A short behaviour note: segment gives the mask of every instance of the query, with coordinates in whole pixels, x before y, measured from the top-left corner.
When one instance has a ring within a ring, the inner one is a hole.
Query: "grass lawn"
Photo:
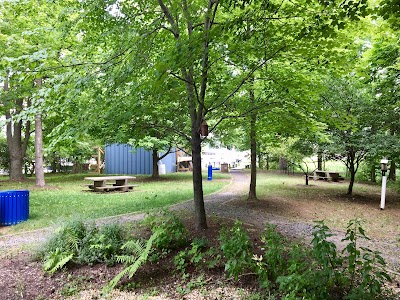
[[[34,178],[18,183],[6,181],[0,181],[1,190],[30,190],[30,212],[28,221],[12,226],[0,227],[0,235],[4,234],[37,229],[57,224],[72,218],[91,219],[129,213],[148,211],[152,209],[161,208],[193,198],[192,178],[190,173],[173,173],[175,174],[162,175],[161,179],[156,181],[150,180],[148,176],[138,176],[134,183],[139,185],[133,191],[125,193],[118,192],[100,193],[94,193],[82,185],[90,183],[82,179],[85,177],[94,175],[83,174],[63,175],[56,175],[48,174],[46,178],[47,187],[43,189],[36,188]],[[230,182],[230,175],[214,172],[212,181],[207,181],[207,175],[203,173],[203,189],[205,195],[219,190]]]
[[[316,181],[311,180],[309,186],[305,186],[305,180],[303,176],[283,175],[285,174],[259,172],[257,180],[257,196],[261,201],[260,208],[271,214],[280,215],[291,219],[311,222],[315,220],[325,220],[327,225],[333,228],[344,230],[347,224],[350,219],[358,218],[362,219],[365,225],[368,235],[383,238],[393,239],[396,238],[400,240],[400,208],[399,193],[394,190],[389,188],[387,192],[385,210],[380,210],[380,197],[381,189],[380,185],[361,183],[355,183],[352,196],[346,195],[349,182],[347,180],[336,183],[334,182]]]

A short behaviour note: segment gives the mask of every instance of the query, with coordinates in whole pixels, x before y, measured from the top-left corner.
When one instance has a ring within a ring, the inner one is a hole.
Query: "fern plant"
[[[45,261],[43,265],[43,270],[48,273],[52,274],[64,267],[68,262],[72,260],[74,253],[70,253],[63,251],[59,248],[56,248],[55,250],[51,252],[46,256]]]
[[[97,228],[94,223],[90,224],[86,224],[82,221],[73,221],[68,223],[55,234],[44,247],[38,255],[38,258],[43,260],[43,270],[49,273],[53,273],[61,268],[71,261],[78,264],[92,264],[105,262],[109,265],[115,263],[115,257],[121,253],[121,246],[125,240],[123,229],[119,225],[113,224]]]
[[[52,274],[63,267],[77,256],[82,240],[85,236],[87,231],[85,224],[81,221],[71,221],[61,228],[52,239],[48,242],[43,251],[39,255],[43,261],[43,270],[48,273]]]
[[[123,255],[117,256],[117,261],[128,266],[125,268],[112,279],[103,289],[103,293],[109,293],[126,274],[128,278],[132,278],[136,272],[141,266],[147,262],[150,253],[154,242],[159,236],[162,232],[162,230],[156,230],[152,235],[147,241],[145,245],[141,240],[133,240],[129,241],[122,246],[126,250],[130,251],[130,255]]]
[[[143,224],[148,225],[153,233],[158,230],[162,229],[158,235],[158,238],[154,241],[154,245],[156,249],[162,250],[175,249],[179,248],[188,244],[188,232],[181,220],[172,212],[168,211],[163,211],[156,214],[149,215],[144,221],[143,219]]]

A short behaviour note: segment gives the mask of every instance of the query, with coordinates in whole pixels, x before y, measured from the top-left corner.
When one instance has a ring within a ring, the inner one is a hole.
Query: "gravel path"
[[[250,205],[236,206],[238,205],[231,205],[233,201],[241,200],[245,200],[248,191],[249,183],[249,176],[239,171],[231,170],[232,182],[226,187],[220,191],[205,197],[205,204],[207,215],[211,216],[214,215],[231,219],[239,219],[243,222],[254,226],[258,228],[263,228],[267,224],[274,224],[280,232],[289,237],[293,237],[307,242],[311,241],[313,224],[309,223],[296,221],[280,216],[263,212],[256,209],[252,209]],[[18,234],[0,236],[0,253],[6,253],[18,249],[24,249],[32,247],[36,244],[44,242],[54,230],[54,228],[47,228]],[[364,242],[364,246],[380,251],[388,264],[392,272],[396,275],[396,270],[400,270],[400,248],[397,243],[389,241],[381,241],[375,240],[373,241]],[[126,214],[126,215],[104,218],[96,220],[97,224],[112,223],[123,223],[129,221],[141,220],[146,214]],[[193,211],[193,200],[173,205],[170,209]],[[344,232],[336,230],[333,239],[339,249],[343,247],[341,240],[344,236]]]

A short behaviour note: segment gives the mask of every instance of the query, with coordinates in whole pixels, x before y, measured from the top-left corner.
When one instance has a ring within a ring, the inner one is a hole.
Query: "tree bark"
[[[350,182],[348,188],[347,195],[352,195],[353,188],[355,180],[355,172],[356,174],[355,167],[355,153],[352,151],[351,150],[348,154],[347,162],[348,164],[348,168],[350,175]]]
[[[44,172],[43,153],[43,148],[42,127],[42,117],[40,113],[39,112],[36,116],[35,123],[35,170],[36,182],[36,186],[43,187],[45,186]]]
[[[250,117],[250,139],[251,161],[251,172],[250,185],[248,197],[247,199],[248,201],[257,200],[256,191],[257,166],[256,164],[257,150],[257,140],[256,131],[257,111],[253,110]],[[253,108],[255,107],[255,102],[254,91],[251,87],[250,92],[250,101]]]
[[[370,161],[370,178],[371,182],[372,182],[376,183],[376,174],[375,165],[373,161]]]
[[[61,172],[60,159],[54,151],[51,157],[51,163],[50,161],[52,172],[53,173]]]
[[[319,170],[323,170],[322,165],[322,153],[319,151],[318,150],[317,157],[317,169]]]
[[[392,181],[396,181],[396,165],[394,160],[391,160],[389,172],[388,177],[388,179]]]
[[[196,230],[200,230],[207,229],[206,215],[205,211],[203,191],[202,184],[201,156],[201,139],[198,131],[194,132],[192,131],[192,137],[191,141],[192,151],[193,175],[194,202],[195,214],[195,224]]]
[[[24,180],[25,178],[23,171],[23,161],[25,156],[29,138],[30,134],[30,122],[28,121],[26,122],[25,135],[24,140],[22,140],[22,121],[14,122],[12,118],[12,109],[7,109],[5,113],[7,121],[6,130],[6,134],[8,150],[10,155],[10,180],[17,181]],[[15,115],[18,115],[23,109],[23,100],[18,98],[15,102]],[[4,90],[6,93],[9,89],[8,77],[4,81]],[[28,101],[27,106],[30,106],[30,101]]]
[[[287,161],[285,157],[280,157],[279,160],[279,168],[281,172],[286,173],[287,171],[288,166]]]
[[[159,174],[158,163],[159,160],[158,155],[158,149],[153,149],[152,152],[152,161],[153,165],[152,170],[152,178],[154,179],[158,179],[160,178]]]
[[[43,140],[42,121],[42,117],[41,113],[37,113],[35,120],[35,168],[36,186],[43,187],[45,186],[44,172],[43,153]],[[39,90],[42,84],[42,79],[36,79],[35,82],[38,88]]]

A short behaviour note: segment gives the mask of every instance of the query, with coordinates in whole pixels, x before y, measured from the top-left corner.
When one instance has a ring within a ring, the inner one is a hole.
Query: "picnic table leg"
[[[95,188],[99,187],[103,187],[106,186],[106,182],[104,181],[94,181],[94,183],[93,190],[96,191],[102,191],[101,189],[99,190]]]
[[[127,192],[129,188],[127,187],[128,183],[128,180],[126,179],[119,179],[121,180],[116,180],[116,184],[114,185],[119,186],[125,186],[122,188],[117,189],[121,191]]]

